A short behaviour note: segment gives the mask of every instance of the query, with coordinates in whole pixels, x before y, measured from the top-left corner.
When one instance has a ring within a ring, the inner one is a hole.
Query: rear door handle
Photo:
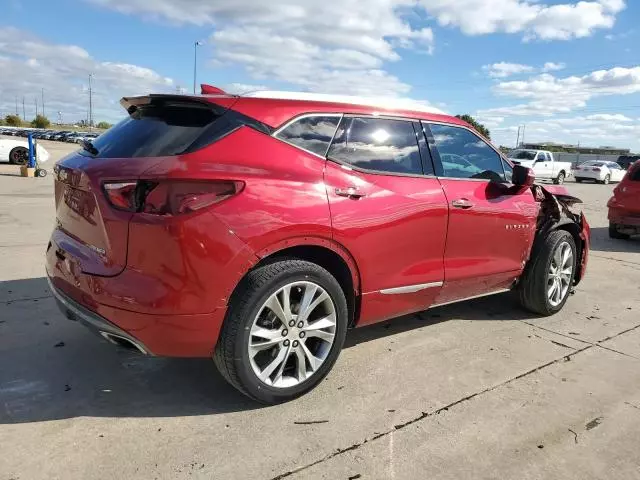
[[[468,209],[472,207],[473,205],[468,199],[464,198],[460,199],[457,199],[452,201],[452,206],[456,208],[464,209]]]
[[[335,190],[336,195],[345,197],[358,199],[359,198],[366,196],[366,194],[362,192],[358,191],[357,187],[350,186],[352,187],[342,188],[337,187]]]

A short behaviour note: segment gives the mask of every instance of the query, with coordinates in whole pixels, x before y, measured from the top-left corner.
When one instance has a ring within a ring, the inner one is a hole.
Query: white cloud
[[[521,99],[529,99],[529,103],[521,103],[514,105],[483,110],[478,113],[487,116],[550,116],[556,113],[567,113],[578,108],[586,107],[588,101],[596,97],[615,95],[625,95],[640,92],[640,66],[630,68],[618,67],[607,70],[598,70],[583,76],[572,76],[559,78],[547,73],[525,80],[501,82],[493,86],[493,91],[500,96]]]
[[[0,111],[5,112],[15,112],[15,98],[19,99],[18,111],[22,117],[22,98],[25,97],[27,119],[33,118],[35,111],[35,99],[41,103],[41,89],[44,88],[46,114],[54,121],[57,117],[57,112],[61,111],[65,120],[76,121],[87,118],[88,98],[88,75],[93,73],[94,120],[114,120],[122,117],[123,111],[118,102],[122,96],[157,91],[174,91],[173,81],[148,68],[124,63],[101,61],[92,57],[87,51],[78,46],[53,44],[21,30],[9,27],[0,27],[0,72],[11,72],[11,75],[0,75]]]
[[[567,64],[563,63],[546,62],[543,67],[542,70],[544,72],[548,72],[561,70],[565,68]]]
[[[534,67],[528,65],[504,62],[501,62],[482,66],[483,71],[487,72],[488,76],[494,78],[505,78],[509,76],[525,73],[529,73],[535,71]]]
[[[444,26],[459,27],[464,34],[475,35],[499,32],[510,33],[522,33],[525,40],[565,40],[589,36],[597,29],[610,28],[614,25],[616,15],[625,8],[625,0],[603,0],[583,1],[560,4],[548,5],[532,0],[459,0],[455,1],[443,0],[419,0],[420,4]]]
[[[589,146],[613,145],[638,151],[640,147],[638,140],[640,136],[640,124],[634,123],[632,119],[618,113],[569,117],[560,117],[543,120],[530,120],[526,122],[526,140],[536,142],[551,142]],[[492,135],[496,142],[505,145],[514,145],[516,137],[517,126],[510,126],[492,129]]]
[[[434,32],[428,24],[435,20],[438,24],[459,28],[464,34],[473,35],[501,32],[521,35],[524,39],[562,40],[590,35],[597,29],[612,27],[616,14],[626,6],[624,0],[585,0],[552,6],[535,0],[333,0],[153,0],[87,0],[96,4],[128,14],[177,23],[212,27],[211,44],[212,65],[243,65],[254,79],[261,81],[269,79],[290,84],[309,90],[372,95],[379,94],[403,96],[411,87],[385,69],[385,63],[398,61],[404,48],[432,54],[435,46]],[[490,70],[497,79],[511,75],[508,70]],[[408,13],[414,14],[410,23]]]

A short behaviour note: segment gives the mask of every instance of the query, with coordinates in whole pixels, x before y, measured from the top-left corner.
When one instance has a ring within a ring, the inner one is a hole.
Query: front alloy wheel
[[[532,256],[519,282],[518,291],[521,304],[527,309],[535,313],[547,316],[555,313],[561,310],[566,302],[573,286],[578,255],[575,241],[572,235],[564,230],[557,230],[552,232],[545,238],[539,240],[539,244],[534,245]]]
[[[571,286],[570,283],[573,277],[573,267],[574,265],[572,248],[567,241],[562,241],[557,247],[551,260],[547,280],[547,295],[550,303],[553,307],[557,307],[565,298]]]

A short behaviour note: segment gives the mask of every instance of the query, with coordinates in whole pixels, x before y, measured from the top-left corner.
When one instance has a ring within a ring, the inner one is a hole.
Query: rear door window
[[[494,149],[481,138],[465,128],[439,124],[428,124],[431,131],[434,144],[439,155],[443,170],[443,177],[466,179],[479,179],[499,181],[505,181],[505,176],[501,157]]]
[[[318,115],[306,116],[292,122],[276,133],[275,136],[289,143],[308,151],[324,157],[326,154],[338,126],[341,115],[330,116]]]
[[[128,158],[170,156],[188,153],[206,145],[217,138],[213,132],[215,123],[220,117],[223,110],[206,105],[186,102],[180,103],[141,105],[127,118],[123,120],[92,141],[94,148],[94,156],[100,158]]]
[[[328,154],[330,159],[372,172],[399,174],[422,175],[423,171],[416,131],[411,121],[362,117],[345,117],[341,123]]]

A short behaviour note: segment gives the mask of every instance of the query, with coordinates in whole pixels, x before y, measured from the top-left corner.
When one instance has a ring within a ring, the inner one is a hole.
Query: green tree
[[[111,128],[112,125],[109,123],[105,121],[101,121],[95,126],[100,129],[106,129],[104,130]]]
[[[35,118],[31,123],[31,126],[35,128],[48,128],[50,124],[50,122],[48,118],[43,115],[38,114]]]
[[[490,130],[485,126],[477,121],[470,115],[466,114],[462,115],[456,115],[456,117],[468,123],[474,127],[477,131],[485,137],[490,140],[491,139],[490,134]]]
[[[5,121],[8,126],[21,126],[22,122],[19,116],[15,115],[8,115],[5,117]]]

